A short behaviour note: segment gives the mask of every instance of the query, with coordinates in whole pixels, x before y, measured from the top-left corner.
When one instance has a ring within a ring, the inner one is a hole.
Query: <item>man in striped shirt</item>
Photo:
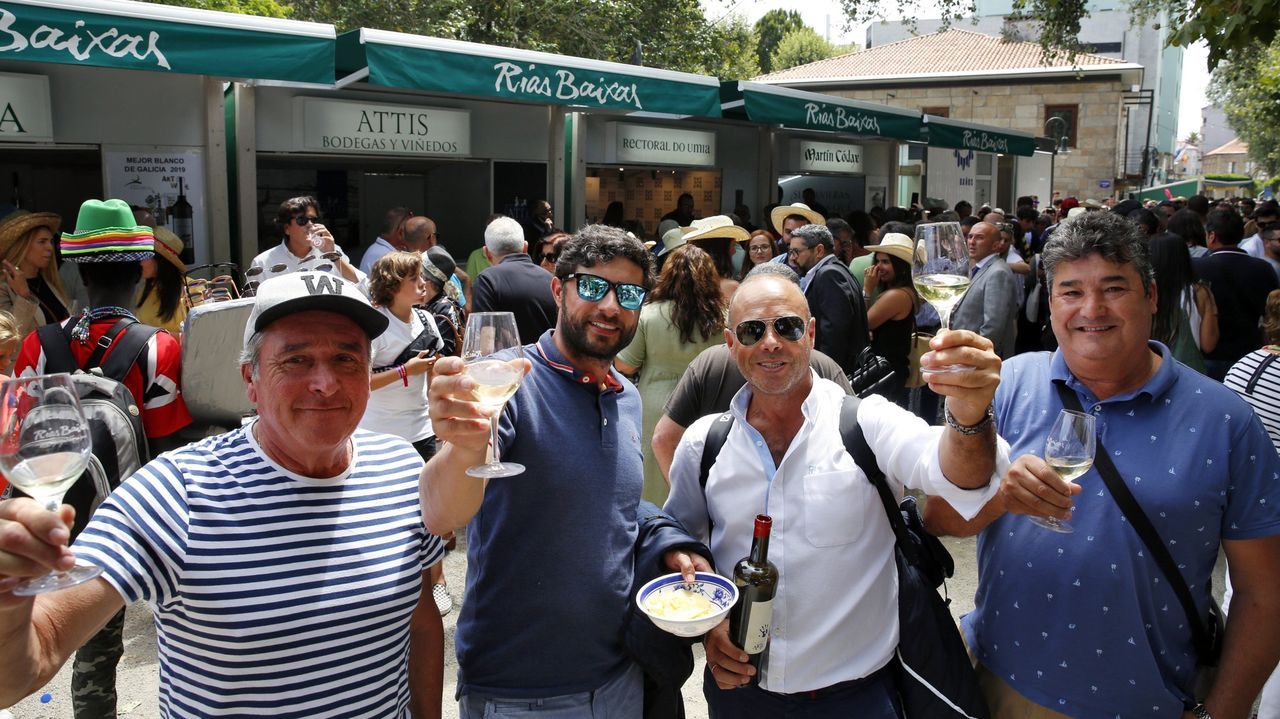
[[[125,481],[99,509],[71,552],[65,545],[70,507],[57,516],[24,499],[0,503],[0,667],[0,706],[8,706],[47,683],[70,654],[126,602],[146,600],[155,613],[160,670],[160,714],[166,717],[247,716],[436,717],[440,716],[444,630],[429,592],[421,603],[422,574],[443,556],[442,545],[424,527],[417,489],[422,460],[405,440],[356,429],[368,401],[370,343],[388,324],[351,282],[327,273],[296,272],[263,282],[248,323],[240,371],[259,416],[241,428],[162,455]],[[103,568],[103,574],[85,584],[33,599],[12,595],[12,580],[70,567],[77,559]]]

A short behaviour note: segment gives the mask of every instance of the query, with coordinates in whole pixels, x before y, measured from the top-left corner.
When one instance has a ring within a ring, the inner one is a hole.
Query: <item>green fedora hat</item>
[[[83,263],[140,261],[154,256],[154,234],[150,227],[137,225],[130,207],[125,201],[117,199],[98,200],[90,199],[82,204],[77,219],[75,232],[63,233],[60,245],[60,252],[66,261]]]

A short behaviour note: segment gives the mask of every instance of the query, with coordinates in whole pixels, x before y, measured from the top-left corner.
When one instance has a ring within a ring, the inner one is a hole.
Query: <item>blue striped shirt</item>
[[[423,462],[411,445],[400,438],[357,430],[351,467],[337,478],[315,479],[293,474],[266,456],[246,427],[159,456],[123,483],[99,509],[75,546],[79,558],[104,569],[104,576],[128,602],[145,600],[155,613],[160,674],[160,710],[163,717],[252,716],[299,717],[408,717],[407,655],[410,618],[419,598],[422,571],[441,559],[444,547],[422,524],[417,481]]]

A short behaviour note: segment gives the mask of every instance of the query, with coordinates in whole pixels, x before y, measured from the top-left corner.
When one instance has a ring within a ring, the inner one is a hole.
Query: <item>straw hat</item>
[[[864,248],[870,252],[881,252],[891,255],[911,264],[916,249],[914,240],[902,233],[888,233],[881,238],[880,244],[869,245]]]
[[[684,228],[683,238],[685,242],[692,242],[711,239],[726,238],[736,241],[749,239],[750,234],[746,229],[735,224],[732,218],[726,215],[718,215],[696,220],[694,220],[688,228]]]
[[[16,210],[0,221],[0,254],[7,252],[15,243],[33,229],[43,226],[49,229],[56,237],[61,225],[61,217],[55,213],[47,212],[34,213],[23,210]]]
[[[1081,204],[1084,207],[1091,210],[1096,210],[1103,209],[1102,203],[1097,200],[1092,198],[1089,198],[1084,200]]]
[[[1069,219],[1085,213],[1089,211],[1086,207],[1081,206],[1077,206],[1071,208],[1067,213],[1067,218]]]
[[[137,225],[129,205],[121,199],[100,200],[93,199],[84,201],[79,211],[75,233],[63,233],[60,249],[65,260],[78,263],[119,262],[140,261],[154,256],[154,233],[150,227]]]
[[[662,256],[678,248],[686,243],[684,236],[684,228],[677,226],[662,234],[663,249],[659,251],[658,256]]]
[[[156,254],[163,257],[176,267],[180,272],[185,274],[187,270],[185,263],[179,258],[184,246],[183,241],[173,232],[162,226],[153,227],[155,241],[154,250]]]
[[[810,224],[824,225],[827,219],[801,202],[788,205],[781,205],[774,208],[770,214],[770,221],[776,233],[781,235],[783,223],[787,217],[797,215],[805,217]]]

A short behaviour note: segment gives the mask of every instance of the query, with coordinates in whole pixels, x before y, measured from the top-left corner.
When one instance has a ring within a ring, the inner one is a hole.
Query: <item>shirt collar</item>
[[[609,391],[620,394],[625,388],[620,378],[612,368],[607,375],[601,378],[580,371],[558,350],[553,339],[555,329],[550,329],[545,332],[536,343],[537,357],[550,368],[556,371],[568,380],[575,384],[596,387],[600,392]]]
[[[532,264],[531,256],[526,253],[520,252],[516,252],[504,256],[498,260],[498,264],[501,264],[509,262],[523,262]]]
[[[1132,391],[1108,398],[1104,403],[1129,401],[1144,393],[1151,398],[1161,396],[1171,388],[1177,379],[1175,361],[1169,349],[1163,344],[1154,340],[1148,340],[1148,347],[1159,354],[1162,360],[1155,373],[1143,385]],[[1054,351],[1051,359],[1050,378],[1052,382],[1065,382],[1069,388],[1091,399],[1094,397],[1087,387],[1072,374],[1060,349]]]
[[[976,263],[975,268],[980,270],[994,260],[994,258],[998,257],[998,253],[992,253],[980,260]]]
[[[752,386],[748,382],[734,396],[730,404],[729,410],[739,421],[747,422],[747,413],[752,395]],[[814,416],[817,411],[816,404],[821,396],[817,391],[821,378],[814,369],[810,366],[811,388],[802,405],[802,412],[806,419]]]
[[[1237,245],[1233,246],[1224,246],[1210,252],[1211,254],[1228,253],[1234,253],[1247,254],[1246,250],[1243,249]]]

